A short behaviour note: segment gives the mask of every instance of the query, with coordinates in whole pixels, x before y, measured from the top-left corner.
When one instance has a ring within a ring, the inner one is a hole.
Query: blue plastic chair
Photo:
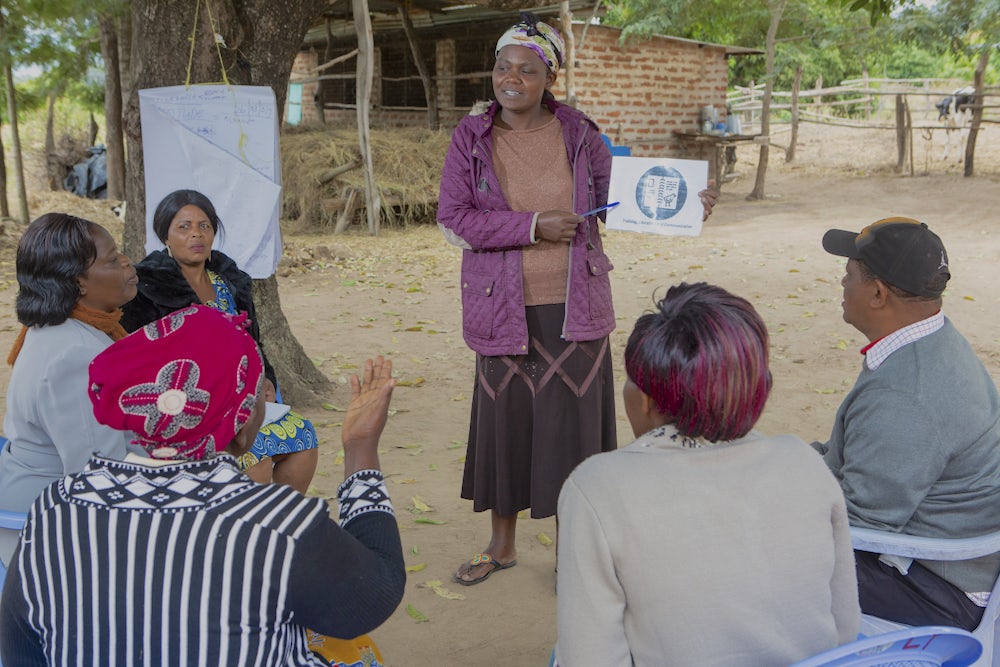
[[[959,539],[928,538],[855,527],[851,527],[852,542],[854,549],[873,553],[894,555],[908,558],[947,561],[966,560],[1000,552],[1000,531],[979,537]],[[1000,653],[995,649],[1000,639],[1000,578],[994,584],[989,601],[979,625],[972,633],[982,645],[982,654],[972,667],[1000,667]],[[905,625],[863,614],[861,628],[863,634],[872,636],[909,627]]]
[[[612,156],[631,156],[631,151],[630,147],[622,145],[613,145],[609,137],[605,134],[601,134],[601,138],[610,151]]]
[[[864,638],[830,650],[795,664],[790,667],[966,667],[973,664],[982,653],[982,646],[978,639],[965,630],[942,626],[923,626],[898,630],[891,633]]]
[[[23,527],[26,520],[26,513],[23,513],[0,510],[0,529],[5,529],[20,532]],[[0,592],[2,589],[6,574],[6,568],[0,560]],[[8,441],[6,437],[0,434],[0,452]]]

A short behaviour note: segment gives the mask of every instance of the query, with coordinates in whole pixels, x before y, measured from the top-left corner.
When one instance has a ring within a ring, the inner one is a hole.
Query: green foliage
[[[946,56],[918,46],[912,43],[899,43],[889,50],[880,64],[882,65],[882,76],[889,78],[909,79],[914,78],[931,78],[940,77],[945,69],[945,61],[950,59]]]
[[[861,76],[866,66],[872,77],[909,78],[953,77],[970,80],[977,52],[986,44],[1000,42],[1000,0],[941,0],[929,7],[909,0],[788,0],[778,31],[775,58],[775,87],[786,90],[791,87],[796,67],[803,67],[803,86],[811,86],[821,74],[826,85]],[[736,3],[713,0],[609,0],[605,22],[623,28],[623,41],[641,39],[653,34],[665,34],[716,43],[763,49],[769,20],[767,0],[752,0]],[[765,58],[761,55],[730,59],[730,81],[740,84],[765,81]],[[994,58],[986,81],[995,81],[998,58]]]

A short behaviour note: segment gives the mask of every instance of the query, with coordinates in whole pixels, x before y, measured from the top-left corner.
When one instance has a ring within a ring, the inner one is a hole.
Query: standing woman
[[[261,348],[266,378],[264,390],[270,397],[277,383],[274,371],[263,352],[252,294],[252,279],[229,257],[211,247],[222,224],[211,201],[202,193],[192,190],[178,190],[168,195],[158,204],[153,217],[153,231],[166,248],[151,253],[136,265],[139,279],[138,296],[125,307],[122,323],[127,331],[133,331],[174,311],[195,304],[202,304],[232,315],[246,311],[250,320],[249,332]],[[264,426],[251,449],[240,460],[243,470],[255,481],[287,484],[305,494],[318,462],[317,440],[311,423],[290,412],[281,422]]]
[[[0,509],[24,513],[45,487],[68,474],[79,472],[94,452],[111,459],[123,459],[127,452],[126,435],[96,422],[87,396],[88,366],[96,355],[127,334],[120,324],[121,306],[136,295],[137,274],[128,258],[120,252],[109,232],[95,223],[63,213],[48,213],[37,218],[26,229],[17,248],[16,271],[19,288],[15,305],[18,320],[24,327],[7,359],[13,367],[6,398],[4,433],[9,440],[0,453]]]
[[[516,565],[515,530],[518,511],[530,507],[533,519],[553,516],[562,483],[577,464],[592,454],[616,449],[613,377],[607,336],[615,327],[609,275],[612,266],[602,247],[597,217],[577,214],[606,204],[612,159],[594,122],[578,110],[555,101],[549,90],[563,61],[564,45],[559,32],[529,13],[498,40],[492,80],[496,100],[484,115],[465,117],[454,132],[442,174],[438,220],[447,239],[464,250],[462,268],[463,335],[478,356],[462,497],[474,501],[474,511],[491,510],[492,537],[488,546],[456,571],[455,581],[468,586],[485,580],[492,572]],[[701,195],[707,216],[716,196],[705,191]]]

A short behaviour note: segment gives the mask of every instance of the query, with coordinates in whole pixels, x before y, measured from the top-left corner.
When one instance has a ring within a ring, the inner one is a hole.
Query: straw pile
[[[332,229],[344,213],[354,221],[364,220],[364,172],[360,167],[352,168],[323,184],[323,176],[331,170],[356,161],[360,164],[357,131],[352,128],[310,128],[286,130],[281,137],[285,219],[301,230]],[[376,183],[382,203],[381,224],[400,225],[435,221],[441,170],[450,139],[449,133],[418,128],[371,129],[371,143]],[[352,209],[350,193],[356,191]]]

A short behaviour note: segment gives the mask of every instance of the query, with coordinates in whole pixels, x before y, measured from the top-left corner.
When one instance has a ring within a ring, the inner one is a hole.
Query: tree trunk
[[[974,169],[974,156],[976,140],[983,116],[984,90],[984,74],[989,61],[991,46],[982,48],[974,74],[975,100],[969,132],[966,143],[963,175],[969,177],[973,175]]]
[[[122,127],[122,118],[120,66],[118,60],[119,50],[115,20],[112,16],[104,15],[99,20],[101,51],[105,64],[105,139],[106,151],[107,195],[110,200],[121,200],[125,198],[125,174],[124,137]]]
[[[398,11],[415,65],[421,78],[428,110],[428,125],[430,129],[436,130],[440,127],[436,89],[436,85],[432,79],[422,55],[408,11],[408,0],[399,6]]]
[[[764,141],[761,147],[754,188],[747,198],[749,200],[758,200],[764,198],[765,177],[769,158],[769,139],[770,123],[769,114],[773,88],[775,48],[776,34],[787,0],[769,0],[770,23],[766,37],[765,47],[766,57],[766,79],[761,114],[761,134]]]
[[[133,87],[131,70],[132,54],[132,20],[130,14],[126,13],[116,19],[118,39],[119,77],[121,92],[121,108],[125,110]]]
[[[379,230],[380,200],[378,191],[375,184],[370,139],[370,125],[369,120],[370,100],[373,81],[374,54],[373,35],[367,0],[352,0],[354,20],[358,43],[356,100],[357,120],[359,135],[359,147],[365,173],[365,203],[369,232],[373,235],[377,235]]]
[[[210,25],[205,0],[201,0],[201,9],[190,69],[192,82],[213,82],[223,79],[214,36],[220,33],[226,45],[221,49],[222,59],[230,81],[235,84],[268,85],[274,90],[278,110],[284,106],[292,63],[308,27],[321,18],[328,0],[207,0],[215,26]],[[134,43],[143,45],[133,53],[134,88],[130,93],[125,115],[125,129],[128,140],[128,205],[126,209],[125,246],[132,257],[142,257],[145,231],[145,196],[141,128],[139,122],[138,89],[184,84],[187,74],[191,32],[197,3],[189,0],[132,0],[132,31]],[[254,281],[254,297],[264,348],[278,375],[284,400],[294,404],[313,403],[333,390],[331,383],[313,364],[295,338],[281,309],[276,279],[272,277]]]
[[[6,83],[7,105],[11,130],[12,146],[15,173],[17,185],[18,215],[20,222],[26,224],[30,221],[30,217],[27,200],[23,163],[23,158],[18,127],[15,88],[10,63],[4,65],[4,74]]]
[[[2,140],[0,140],[0,216],[7,218],[10,217],[10,212],[7,193],[7,176],[5,156]]]
[[[99,132],[99,127],[96,121],[92,112],[89,115],[88,146],[92,146],[96,145],[97,136]]]
[[[47,183],[50,191],[56,191],[62,189],[62,185],[65,174],[56,154],[56,150],[54,134],[54,107],[59,93],[53,89],[48,94],[45,131],[45,151]]]

